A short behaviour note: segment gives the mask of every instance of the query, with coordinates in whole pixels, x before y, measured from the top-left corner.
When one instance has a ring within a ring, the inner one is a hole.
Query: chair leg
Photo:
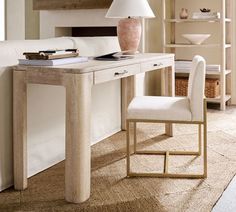
[[[198,145],[199,143],[198,148],[199,148],[198,155],[200,156],[202,153],[202,128],[200,123],[198,126],[198,141],[199,141]]]
[[[204,140],[204,153],[203,157],[204,163],[204,178],[207,178],[207,102],[205,98],[204,100],[204,122],[203,126],[204,130],[204,136],[203,134],[204,138],[203,138]]]
[[[169,152],[167,151],[165,155],[164,164],[164,169],[163,173],[166,174],[168,174],[169,162]]]
[[[204,100],[204,122],[198,125],[198,143],[199,141],[198,148],[199,146],[198,152],[180,151],[161,151],[145,150],[141,150],[137,151],[137,141],[136,122],[134,122],[134,153],[137,154],[150,154],[165,155],[164,168],[164,172],[162,173],[149,173],[145,172],[141,173],[131,172],[130,169],[130,121],[127,120],[127,172],[127,176],[132,177],[151,177],[182,178],[195,178],[193,179],[206,178],[207,176],[207,119],[206,112],[207,114],[206,104],[206,100]],[[168,172],[169,162],[169,155],[201,155],[201,154],[203,150],[203,174],[184,174],[170,173]],[[203,125],[203,149],[202,146],[202,126],[200,125]]]
[[[127,129],[126,128],[126,133],[127,147],[126,145],[127,153],[127,158],[126,156],[127,160],[127,176],[129,176],[130,172],[130,122],[128,121],[126,121],[126,125]]]
[[[136,122],[134,122],[134,154],[143,154],[164,155],[164,168],[163,173],[153,173],[143,172],[139,173],[130,171],[130,125],[131,121],[127,121],[127,176],[130,177],[150,177],[171,178],[184,178],[197,179],[206,178],[207,176],[207,123],[205,120],[203,124],[198,124],[198,129],[199,137],[198,135],[199,148],[197,152],[185,151],[166,151],[144,150],[137,150],[137,141]],[[203,174],[196,174],[190,173],[186,174],[182,173],[169,173],[168,169],[169,167],[169,156],[172,155],[201,155],[201,154],[203,150]],[[203,149],[202,146],[202,126],[200,125],[203,125]]]
[[[205,121],[204,126],[204,157],[203,155],[204,159],[203,157],[204,163],[204,178],[207,178],[207,124]]]
[[[136,153],[137,149],[137,122],[134,122],[134,155]]]

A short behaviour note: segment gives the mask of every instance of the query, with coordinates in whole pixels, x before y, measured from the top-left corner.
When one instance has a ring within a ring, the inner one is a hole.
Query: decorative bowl
[[[203,8],[199,10],[204,13],[208,13],[212,10],[208,8]]]
[[[198,45],[202,44],[203,42],[211,36],[211,34],[182,34],[182,38],[183,37],[191,43],[191,44]]]

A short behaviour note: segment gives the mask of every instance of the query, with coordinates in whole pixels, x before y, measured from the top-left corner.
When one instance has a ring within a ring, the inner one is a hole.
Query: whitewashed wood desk
[[[65,171],[65,198],[68,202],[79,203],[88,199],[90,195],[91,165],[90,136],[90,127],[91,89],[93,85],[110,81],[112,80],[121,79],[122,89],[122,129],[125,129],[126,110],[129,103],[134,95],[134,75],[158,69],[163,69],[162,80],[164,85],[162,91],[164,95],[174,96],[174,54],[169,54],[148,53],[136,55],[134,59],[118,61],[100,61],[90,60],[89,62],[83,63],[60,66],[49,67],[15,66],[13,74],[13,99],[14,103],[13,107],[14,125],[14,182],[15,189],[22,190],[27,188],[27,105],[27,83],[40,84],[57,85],[64,86],[66,90],[66,148]],[[171,136],[172,134],[172,125],[166,125],[166,133]]]

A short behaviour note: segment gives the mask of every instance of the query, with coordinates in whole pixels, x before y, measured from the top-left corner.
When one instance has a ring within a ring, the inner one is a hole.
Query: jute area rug
[[[97,144],[92,147],[92,175],[91,198],[83,204],[69,204],[64,201],[64,162],[57,165],[29,179],[29,188],[22,192],[17,192],[13,190],[8,190],[0,194],[0,211],[99,211],[103,212],[118,211],[133,211],[137,212],[162,211],[180,212],[185,211],[210,211],[236,172],[236,139],[234,136],[219,130],[208,132],[208,179],[172,179],[150,178],[126,178],[125,143],[125,132],[121,132]],[[159,134],[163,133],[163,127],[159,125],[146,124],[148,125],[138,125],[139,148],[153,149],[192,150],[197,149],[197,128],[186,126],[176,127],[176,135],[171,138]],[[182,171],[189,172],[202,172],[202,158],[191,157],[172,156],[170,162],[170,170],[174,172]],[[132,158],[132,169],[139,171],[143,170],[156,171],[162,171],[163,167],[163,156],[136,156]]]

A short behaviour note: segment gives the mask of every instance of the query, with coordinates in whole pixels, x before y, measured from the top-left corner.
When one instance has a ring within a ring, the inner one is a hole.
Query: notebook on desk
[[[94,59],[96,60],[109,61],[116,61],[130,59],[134,58],[134,56],[130,55],[125,55],[121,53],[123,52],[115,52],[111,53],[95,57]]]

